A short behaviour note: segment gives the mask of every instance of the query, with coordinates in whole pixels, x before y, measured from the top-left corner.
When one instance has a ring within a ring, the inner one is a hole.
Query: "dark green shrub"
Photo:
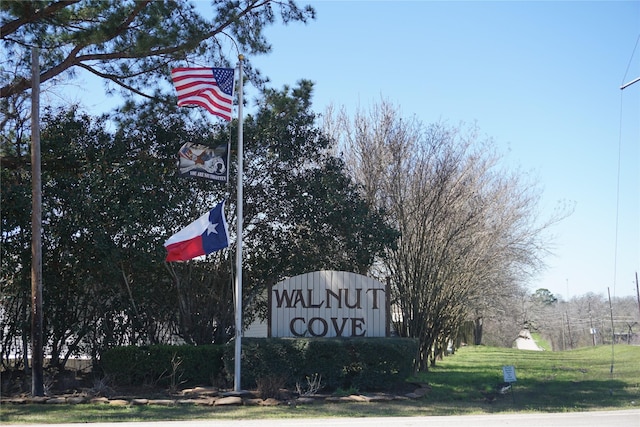
[[[303,338],[299,339],[281,338],[246,338],[242,340],[241,385],[246,388],[254,388],[262,378],[282,378],[288,388],[293,389],[298,381],[303,383],[307,377],[311,378],[316,374],[322,376],[322,384],[325,390],[347,389],[356,388],[362,391],[368,390],[372,391],[392,387],[406,380],[413,372],[413,363],[417,350],[417,341],[412,339],[392,338]],[[232,381],[234,370],[234,343],[227,345],[224,352],[224,363],[228,379]]]
[[[334,390],[341,387],[345,384],[347,367],[351,364],[351,358],[348,353],[348,340],[342,339],[318,338],[316,339],[304,339],[305,349],[305,353],[303,361],[303,368],[298,381],[302,381],[301,378],[311,377],[316,374],[322,376],[322,384],[326,390]]]
[[[250,388],[277,382],[293,390],[298,382],[304,385],[307,377],[321,376],[323,389],[329,391],[340,389],[358,389],[362,391],[370,391],[388,388],[404,381],[413,373],[413,362],[417,349],[417,342],[411,339],[391,338],[303,338],[299,339],[281,338],[244,338],[242,349],[242,387]],[[234,376],[234,342],[224,346],[208,345],[204,346],[171,346],[167,345],[118,347],[105,352],[101,359],[102,368],[114,385],[157,385],[169,387],[210,384],[224,374],[231,383]]]
[[[101,355],[100,365],[105,375],[109,377],[111,383],[115,385],[123,385],[142,384],[146,382],[145,377],[149,374],[148,369],[149,363],[144,361],[147,347],[127,346],[109,349]]]
[[[300,340],[293,339],[263,338],[244,338],[242,342],[241,381],[243,387],[256,387],[258,380],[262,378],[271,377],[282,378],[287,386],[295,383],[295,378],[300,375],[300,369],[303,358],[303,351]],[[223,358],[228,381],[233,381],[235,368],[234,363],[235,343],[231,342],[226,346]]]
[[[362,390],[382,390],[408,378],[413,372],[413,362],[417,349],[416,341],[401,339],[385,339],[384,341],[368,339],[350,340],[349,352],[352,358],[348,373],[350,382],[345,385]]]
[[[105,374],[112,380],[115,385],[140,385],[145,384],[167,386],[209,384],[215,379],[220,377],[222,373],[222,355],[223,347],[215,345],[194,346],[186,345],[175,346],[165,345],[156,345],[154,346],[136,346],[116,347],[105,352],[101,358],[101,365]]]

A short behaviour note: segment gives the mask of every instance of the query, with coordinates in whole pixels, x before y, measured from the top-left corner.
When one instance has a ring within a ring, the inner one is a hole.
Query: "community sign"
[[[273,286],[269,294],[269,314],[268,337],[384,337],[390,335],[389,314],[389,290],[387,286],[374,279],[354,273],[338,271],[318,271],[289,278]]]

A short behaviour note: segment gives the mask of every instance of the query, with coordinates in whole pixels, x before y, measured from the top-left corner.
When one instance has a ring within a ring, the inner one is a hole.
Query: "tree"
[[[234,60],[224,56],[231,44],[248,56],[269,53],[271,48],[264,35],[264,29],[280,20],[285,24],[298,21],[305,23],[315,18],[315,11],[310,6],[300,7],[292,0],[280,1],[268,0],[212,1],[210,19],[191,1],[161,0],[96,0],[31,1],[6,1],[0,3],[0,37],[3,53],[0,60],[0,153],[3,167],[16,167],[16,163],[23,162],[29,146],[29,90],[31,86],[30,49],[39,47],[41,92],[57,91],[57,87],[76,76],[79,69],[103,79],[107,93],[118,91],[128,100],[138,96],[174,104],[172,85],[168,84],[170,67],[177,65],[227,66]],[[247,58],[244,63],[244,72],[258,87],[266,80]]]
[[[234,2],[218,0],[212,2],[212,19],[205,18],[191,2],[167,0],[117,1],[71,0],[67,1],[29,1],[0,3],[0,35],[3,51],[0,75],[0,135],[0,151],[4,177],[9,177],[12,184],[25,175],[24,168],[29,145],[27,95],[32,83],[28,51],[34,47],[39,47],[41,70],[40,81],[43,89],[52,88],[80,68],[105,80],[107,92],[119,88],[126,97],[137,95],[156,100],[168,98],[163,93],[167,88],[168,68],[176,62],[215,65],[229,65],[229,60],[223,53],[227,38],[246,54],[262,54],[271,50],[262,30],[279,19],[284,23],[313,19],[315,14],[311,7],[300,8],[292,1],[251,0]],[[24,263],[24,247],[12,232],[26,236],[25,224],[3,224],[7,239],[18,244],[7,260],[14,265],[17,257]],[[122,263],[119,271],[126,287],[131,285],[130,264]],[[20,268],[11,272],[11,280],[2,284],[13,285],[23,281],[26,273]],[[265,81],[247,60],[244,71],[257,83]],[[145,313],[135,308],[133,293],[129,292],[129,300],[137,316],[128,319],[140,318]],[[13,299],[18,321],[24,317],[22,304]],[[63,237],[56,244],[74,243],[75,234],[70,234],[66,241]],[[21,197],[22,187],[18,186],[7,197]],[[119,175],[115,173],[106,177],[105,181],[115,181]],[[55,155],[47,160],[51,163],[62,163]],[[113,253],[108,245],[101,250]],[[58,334],[61,341],[65,333]]]
[[[357,113],[352,121],[343,115],[340,137],[344,148],[349,154],[349,165],[353,176],[364,188],[368,203],[385,209],[389,214],[389,222],[401,232],[397,246],[387,251],[386,274],[390,277],[394,294],[393,303],[400,313],[396,327],[400,335],[415,337],[420,340],[420,352],[417,359],[418,369],[425,369],[442,354],[471,314],[477,301],[484,295],[498,295],[497,289],[505,290],[514,283],[525,280],[541,266],[546,244],[544,232],[557,218],[539,224],[535,212],[538,195],[534,187],[514,173],[507,173],[499,168],[499,158],[489,141],[481,141],[474,126],[465,130],[438,123],[424,127],[418,120],[404,120],[388,102],[372,107],[370,114]]]
[[[245,148],[246,153],[244,222],[247,226],[245,246],[249,262],[244,273],[246,297],[264,309],[266,286],[272,285],[285,278],[320,269],[337,269],[353,272],[367,272],[377,256],[381,256],[388,245],[394,241],[394,230],[384,223],[384,211],[370,206],[361,196],[361,189],[350,180],[343,161],[332,154],[336,144],[317,125],[318,116],[312,110],[313,84],[302,79],[294,88],[286,86],[281,90],[266,90],[256,115],[247,117],[244,122]]]
[[[534,301],[546,306],[552,305],[558,302],[558,300],[547,288],[541,288],[536,290],[532,297]]]
[[[183,110],[156,103],[144,103],[99,119],[74,111],[53,111],[44,116],[42,137],[43,157],[44,279],[47,352],[55,357],[54,365],[62,366],[71,354],[90,354],[96,357],[105,349],[115,345],[161,343],[179,339],[190,344],[223,343],[234,335],[234,308],[232,292],[235,246],[187,263],[164,263],[163,241],[226,196],[230,233],[234,236],[235,186],[220,186],[203,180],[179,178],[174,172],[176,152],[185,141],[215,146],[229,139],[229,128],[194,120]],[[312,83],[302,81],[299,87],[268,91],[256,116],[247,116],[245,129],[248,167],[245,184],[244,303],[248,321],[267,286],[289,276],[320,268],[337,268],[349,271],[366,271],[375,256],[383,253],[393,231],[384,224],[382,211],[370,210],[346,175],[343,163],[331,154],[332,142],[315,125],[316,116],[311,110]],[[2,315],[12,327],[2,341],[19,345],[27,301],[28,275],[21,266],[28,265],[30,234],[28,208],[28,180],[21,180],[18,171],[28,175],[18,164],[16,169],[2,169],[9,191],[2,191],[2,206],[17,205],[2,216]]]
[[[84,352],[96,356],[104,348],[125,343],[149,343],[165,341],[173,319],[171,283],[164,274],[162,239],[204,209],[206,198],[196,196],[206,187],[200,182],[186,188],[178,179],[165,174],[173,169],[177,150],[174,144],[196,139],[200,142],[212,133],[210,127],[187,126],[179,114],[165,114],[154,118],[153,122],[140,120],[129,128],[124,124],[113,134],[104,130],[104,119],[91,118],[72,111],[45,114],[42,136],[43,159],[43,220],[45,233],[43,239],[43,265],[46,333],[53,366],[63,365],[69,355]],[[18,210],[4,209],[2,221],[3,280],[3,295],[12,300],[28,293],[28,273],[21,267],[29,264],[29,208]],[[29,180],[20,178],[28,172],[20,169],[3,169],[4,180],[14,191],[2,193],[2,207],[28,205]],[[20,308],[3,304],[5,319],[22,319]]]
[[[474,305],[474,311],[475,323],[482,322],[480,330],[481,336],[480,344],[491,346],[504,347],[512,347],[515,340],[523,328],[521,308],[524,300],[528,299],[529,293],[525,285],[523,284],[519,286],[513,286],[504,290],[503,294],[494,299],[485,307]],[[478,338],[477,334],[474,338]]]
[[[495,286],[485,286],[483,292],[475,297],[473,303],[469,305],[473,328],[473,345],[483,345],[510,346],[522,327],[519,315],[519,296],[527,293],[526,284],[511,279]]]
[[[608,298],[600,294],[589,293],[582,295],[577,295],[568,300],[560,300],[534,313],[533,319],[538,330],[543,337],[550,341],[554,350],[561,350],[606,344],[610,344],[615,334],[616,343],[637,343],[640,320],[637,311],[637,304],[633,297],[612,297],[610,307]],[[535,299],[536,293],[531,298]]]
[[[244,54],[263,54],[269,52],[270,47],[263,33],[266,27],[275,23],[278,16],[285,23],[315,19],[315,12],[310,6],[298,7],[294,1],[250,0],[237,1],[215,0],[211,4],[213,18],[207,19],[192,2],[169,0],[110,1],[70,0],[66,1],[13,1],[3,2],[0,9],[1,24],[0,31],[5,52],[0,80],[0,98],[5,98],[27,91],[31,86],[29,56],[24,54],[25,49],[38,46],[42,53],[40,82],[45,83],[73,72],[74,67],[79,67],[131,93],[148,97],[161,95],[161,82],[166,81],[169,67],[177,61],[185,63],[229,64],[220,51],[225,42],[219,37],[232,38]],[[258,77],[247,62],[248,73]]]

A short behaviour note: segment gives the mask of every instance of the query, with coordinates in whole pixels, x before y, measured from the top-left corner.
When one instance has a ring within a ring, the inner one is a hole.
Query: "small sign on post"
[[[512,396],[512,400],[515,405],[515,398],[513,390],[513,383],[517,382],[515,368],[513,365],[507,365],[502,367],[503,373],[503,377],[504,383],[508,383],[510,387]]]
[[[513,383],[517,381],[516,377],[515,368],[513,365],[502,366],[504,381],[506,383]]]

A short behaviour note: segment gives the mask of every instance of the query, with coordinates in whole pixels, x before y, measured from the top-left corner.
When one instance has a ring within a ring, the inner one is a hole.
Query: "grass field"
[[[428,383],[432,388],[430,393],[420,399],[378,403],[317,403],[308,405],[265,407],[242,406],[238,407],[209,407],[188,405],[167,407],[159,406],[64,405],[30,404],[25,405],[3,404],[0,408],[0,420],[3,424],[138,421],[182,420],[191,419],[244,419],[277,418],[443,415],[509,412],[563,412],[640,408],[640,346],[617,345],[613,352],[613,369],[612,373],[612,348],[608,346],[592,347],[563,352],[538,352],[486,347],[466,347],[441,361],[427,373],[421,373],[410,380]],[[502,366],[514,366],[517,380],[504,395],[496,391],[498,385],[503,382]]]
[[[437,402],[492,402],[493,410],[546,411],[561,411],[592,410],[608,408],[640,408],[640,347],[619,345],[613,350],[613,374],[611,370],[612,360],[612,350],[610,346],[593,347],[561,352],[541,352],[481,347],[467,347],[445,360],[426,374],[421,374],[420,378],[428,382],[433,388],[427,400]],[[494,393],[496,384],[503,382],[502,366],[514,366],[517,379],[508,393],[502,395]]]

